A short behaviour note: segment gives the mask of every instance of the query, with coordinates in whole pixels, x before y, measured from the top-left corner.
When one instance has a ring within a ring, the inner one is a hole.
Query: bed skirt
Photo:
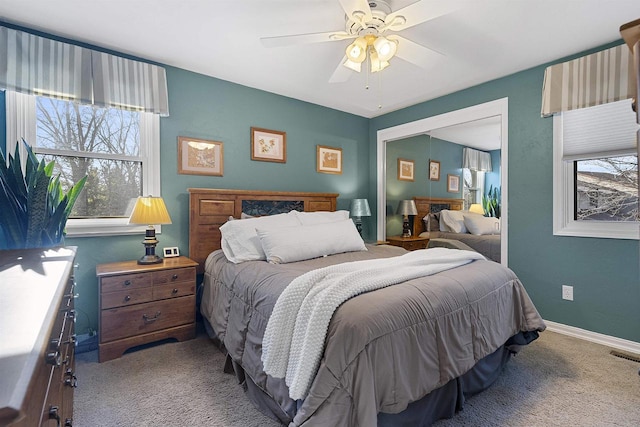
[[[459,377],[454,379],[415,402],[410,403],[405,410],[397,414],[379,413],[377,419],[379,427],[427,427],[432,425],[435,421],[452,417],[463,408],[466,399],[487,389],[496,381],[512,354],[516,353],[520,346],[526,345],[538,338],[538,332],[520,332],[493,353],[478,361],[472,369]],[[256,385],[240,364],[235,361],[227,354],[227,359],[225,365],[225,372],[235,374],[239,383],[245,390],[249,398],[258,410],[270,418],[286,425],[290,423],[297,409],[293,405],[284,412],[273,400],[269,395]],[[221,350],[226,353],[224,348],[209,325],[207,319],[203,319],[208,334]],[[301,405],[303,401],[297,401],[297,407]]]

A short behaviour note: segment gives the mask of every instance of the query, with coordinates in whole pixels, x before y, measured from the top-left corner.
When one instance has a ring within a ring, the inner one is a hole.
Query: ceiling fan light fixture
[[[366,59],[367,43],[364,37],[358,37],[354,42],[347,47],[346,51],[346,55],[349,61],[358,63],[362,63]]]
[[[381,60],[378,54],[374,49],[370,53],[370,60],[371,72],[373,73],[381,71],[390,65],[388,61],[384,60]]]
[[[347,60],[342,64],[346,67],[352,70],[357,72],[361,72],[361,63],[352,61],[351,60],[347,58]]]
[[[374,41],[373,46],[378,57],[382,61],[388,61],[396,54],[397,46],[395,42],[384,37],[380,36]]]

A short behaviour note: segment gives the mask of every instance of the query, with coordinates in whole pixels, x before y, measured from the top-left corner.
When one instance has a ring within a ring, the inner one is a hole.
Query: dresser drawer
[[[127,290],[107,293],[101,295],[101,309],[107,309],[152,301],[154,292],[152,287],[147,287],[143,288],[135,288]]]
[[[196,273],[195,268],[182,268],[178,269],[174,269],[170,270],[158,271],[153,273],[153,284],[162,284],[179,282],[190,281],[195,282],[196,277]]]
[[[403,247],[408,250],[413,250],[424,249],[428,246],[428,241],[407,241],[409,242],[404,242]]]
[[[160,285],[155,285],[153,288],[153,299],[158,300],[186,296],[195,294],[195,283],[192,281],[189,282],[171,283]]]
[[[104,277],[100,280],[101,286],[101,292],[103,293],[119,291],[126,289],[136,289],[151,286],[153,279],[153,273],[149,272],[150,273],[144,273],[121,275],[116,276]]]
[[[102,310],[101,315],[102,332],[100,341],[102,343],[172,327],[195,322],[195,295],[134,305],[132,306]]]

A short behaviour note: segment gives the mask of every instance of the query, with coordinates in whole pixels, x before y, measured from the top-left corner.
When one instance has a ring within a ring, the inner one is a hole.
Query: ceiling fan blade
[[[353,71],[343,65],[347,59],[346,54],[339,63],[337,67],[334,71],[330,79],[329,78],[329,83],[339,83],[347,81],[353,73]]]
[[[356,12],[356,16],[361,11],[361,17],[366,21],[370,20],[372,17],[371,9],[368,0],[338,0],[345,13],[349,18],[356,18],[353,13]]]
[[[330,31],[332,32],[314,33],[268,37],[263,37],[260,39],[264,47],[280,47],[314,43],[335,41],[353,38],[357,38],[357,35],[352,35],[344,31]]]
[[[396,56],[406,61],[425,69],[432,67],[434,63],[443,57],[443,54],[432,49],[423,46],[401,36],[394,35],[392,36],[388,36],[389,39],[398,41]]]
[[[436,18],[454,12],[460,7],[450,2],[436,1],[421,0],[389,14],[385,19],[386,24],[385,30],[400,31]]]

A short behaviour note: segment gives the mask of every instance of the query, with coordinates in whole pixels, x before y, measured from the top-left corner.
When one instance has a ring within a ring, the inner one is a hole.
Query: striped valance
[[[621,45],[570,61],[546,67],[544,78],[541,115],[547,117],[558,112],[593,106],[635,97],[636,87],[634,69],[631,51],[626,45]]]
[[[7,58],[0,65],[0,88],[27,94],[40,95],[87,104],[155,113],[164,116],[169,116],[166,73],[163,67],[128,59],[49,39],[6,27],[0,26],[0,58]]]

